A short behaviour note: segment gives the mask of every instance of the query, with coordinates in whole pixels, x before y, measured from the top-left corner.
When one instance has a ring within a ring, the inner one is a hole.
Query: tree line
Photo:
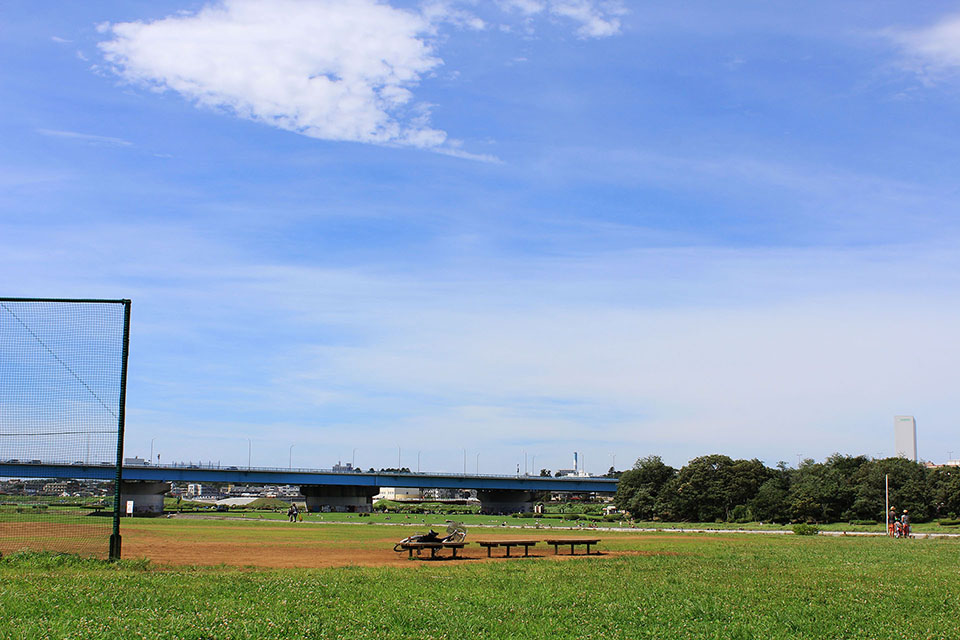
[[[801,522],[818,523],[884,520],[885,498],[885,476],[889,476],[890,504],[900,513],[906,508],[915,522],[944,518],[955,519],[960,511],[960,469],[952,467],[933,468],[902,458],[873,459],[866,456],[833,455],[819,463],[809,458],[793,469],[783,462],[771,469],[758,460],[733,459],[725,455],[714,454],[695,458],[678,470],[666,464],[656,455],[639,458],[632,469],[621,473],[615,501],[617,507],[630,513],[634,519],[682,522]]]

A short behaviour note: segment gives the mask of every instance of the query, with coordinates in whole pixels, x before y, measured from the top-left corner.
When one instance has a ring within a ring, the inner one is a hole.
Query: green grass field
[[[389,514],[376,513],[368,516],[348,513],[311,513],[303,515],[307,522],[339,522],[381,524],[436,524],[451,520],[462,522],[468,526],[500,526],[534,528],[542,527],[589,528],[593,525],[602,528],[625,529],[685,529],[790,531],[791,525],[753,522],[739,523],[641,522],[607,522],[567,521],[556,519],[517,518],[510,516],[475,515]],[[286,520],[285,512],[257,512],[233,511],[221,512],[205,511],[200,514],[226,518]],[[831,523],[818,526],[825,531],[873,532],[882,533],[885,529],[884,524],[868,525],[855,525],[847,523]],[[914,533],[960,533],[960,525],[944,526],[935,521],[911,524]]]
[[[610,555],[558,560],[549,557],[495,561],[413,561],[399,567],[263,570],[238,567],[166,567],[129,559],[115,565],[65,556],[11,555],[0,560],[0,638],[552,638],[863,638],[960,639],[960,540],[893,540],[881,538],[612,533],[602,546]],[[324,539],[356,542],[358,550],[398,531],[396,527],[338,525],[285,527],[267,521],[243,527],[242,537],[256,540],[285,535],[292,542]],[[188,545],[194,540],[227,539],[239,534],[224,529],[230,521],[176,520],[137,520],[129,526]]]

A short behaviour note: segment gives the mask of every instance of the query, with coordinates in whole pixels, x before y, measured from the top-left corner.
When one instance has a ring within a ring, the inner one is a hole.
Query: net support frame
[[[125,409],[128,363],[131,307],[132,303],[130,299],[27,297],[5,297],[0,297],[0,302],[49,303],[82,303],[123,304],[123,314],[122,346],[119,402],[117,416],[118,424],[114,489],[114,504],[112,530],[109,541],[109,559],[113,561],[121,559],[121,536],[120,532],[122,471],[125,422]]]

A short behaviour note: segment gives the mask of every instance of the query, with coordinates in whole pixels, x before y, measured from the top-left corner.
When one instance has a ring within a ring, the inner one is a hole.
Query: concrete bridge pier
[[[120,497],[121,513],[126,516],[127,501],[133,501],[134,505],[133,515],[137,516],[146,515],[163,515],[164,495],[171,490],[170,482],[129,480],[122,480],[121,485]]]
[[[488,514],[510,514],[520,512],[528,512],[532,510],[534,499],[533,492],[522,490],[477,490],[477,496],[481,504],[481,513]]]
[[[308,512],[319,512],[324,510],[345,512],[366,513],[372,512],[372,497],[379,492],[379,487],[338,485],[301,485],[300,492],[304,496]]]

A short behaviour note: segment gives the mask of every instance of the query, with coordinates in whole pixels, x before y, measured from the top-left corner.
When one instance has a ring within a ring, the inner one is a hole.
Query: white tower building
[[[895,449],[895,456],[907,458],[916,462],[918,458],[917,454],[916,433],[916,422],[914,416],[894,416],[894,423]]]

